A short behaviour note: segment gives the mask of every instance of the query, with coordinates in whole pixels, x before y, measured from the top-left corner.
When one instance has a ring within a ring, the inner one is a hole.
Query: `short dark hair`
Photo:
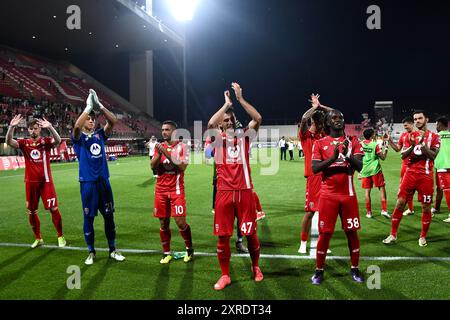
[[[414,123],[414,121],[412,117],[410,116],[405,117],[402,121],[402,123]]]
[[[33,118],[35,119],[30,120],[27,125],[27,128],[29,128],[37,124],[38,124],[38,119]]]
[[[177,123],[171,120],[167,120],[163,122],[162,125],[170,125],[175,129],[179,128],[178,127]]]
[[[363,133],[364,138],[368,140],[369,139],[372,137],[375,132],[376,131],[372,128],[368,128],[364,130]]]
[[[235,112],[234,108],[231,106],[225,111],[225,114],[234,114]]]
[[[441,123],[443,126],[448,127],[448,119],[444,116],[442,116],[440,117],[435,121]]]
[[[418,109],[419,110],[414,110],[413,115],[421,113],[426,117],[424,118],[429,118],[427,114],[424,110]]]
[[[320,110],[316,110],[312,115],[312,120],[316,123],[323,125],[324,120],[325,116],[324,112]]]

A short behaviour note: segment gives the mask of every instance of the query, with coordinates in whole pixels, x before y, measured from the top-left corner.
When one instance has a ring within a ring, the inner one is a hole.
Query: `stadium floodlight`
[[[172,15],[177,21],[184,22],[192,20],[193,16],[198,5],[200,1],[201,0],[166,0]]]

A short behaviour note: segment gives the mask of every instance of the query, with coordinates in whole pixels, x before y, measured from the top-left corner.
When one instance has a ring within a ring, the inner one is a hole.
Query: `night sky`
[[[430,111],[450,113],[450,6],[447,1],[383,1],[265,0],[203,0],[193,20],[188,26],[188,59],[190,95],[189,100],[190,119],[207,119],[223,102],[222,93],[232,81],[238,81],[244,89],[245,97],[260,110],[266,123],[295,123],[307,106],[309,93],[320,92],[322,104],[333,106],[343,111],[348,121],[360,122],[362,111],[371,111],[375,100],[393,100],[396,113],[400,118],[402,109],[413,108],[424,108]],[[180,118],[181,95],[181,82],[170,97],[165,95],[164,86],[170,87],[170,81],[163,80],[156,87],[157,115],[163,118]],[[381,30],[368,30],[366,26],[367,15],[366,10],[372,3],[381,7]],[[165,21],[171,20],[164,13],[165,9],[163,0],[155,2],[155,13]],[[178,90],[179,102],[175,99]],[[172,68],[165,66],[166,72]],[[167,65],[169,61],[161,61]]]
[[[202,0],[193,20],[187,25],[189,100],[189,120],[207,120],[223,103],[223,91],[230,88],[231,81],[238,81],[244,89],[244,95],[262,114],[264,124],[294,124],[308,107],[308,97],[312,92],[321,94],[321,103],[343,110],[347,122],[361,122],[361,112],[371,113],[375,100],[393,100],[397,122],[412,108],[423,108],[431,112],[432,118],[441,113],[450,113],[450,7],[449,1],[371,1],[343,0]],[[182,108],[181,50],[164,50],[155,51],[155,116],[160,120],[171,119],[182,122]],[[367,30],[367,7],[373,3],[381,7],[381,30]],[[102,76],[102,70],[93,70],[94,74],[124,96],[128,97],[128,77],[114,79],[115,83],[108,83],[110,76]],[[172,21],[163,0],[155,0],[153,12],[167,24],[179,29],[180,25]],[[246,119],[245,113],[238,107],[238,117]]]

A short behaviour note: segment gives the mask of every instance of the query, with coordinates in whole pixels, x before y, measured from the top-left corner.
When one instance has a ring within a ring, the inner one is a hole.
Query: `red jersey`
[[[214,159],[215,159],[217,176],[217,191],[224,191],[253,189],[249,159],[250,139],[251,138],[243,134],[249,129],[244,129],[239,135],[232,138],[227,138],[226,133],[223,132],[219,135],[218,140],[215,144]]]
[[[178,194],[184,193],[184,171],[179,170],[164,154],[161,154],[160,162],[157,168],[157,181],[155,191],[158,192],[175,192]],[[189,163],[189,149],[187,145],[183,143],[177,142],[170,146],[164,141],[161,145],[165,148],[175,162],[185,163]],[[160,153],[155,147],[155,157]]]
[[[410,147],[409,133],[406,131],[400,135],[400,137],[398,142],[398,146],[402,149],[400,150],[406,149]],[[407,158],[402,160],[402,166],[406,166],[407,164]]]
[[[345,155],[342,154],[344,146],[340,146],[340,153],[338,159],[322,172],[322,181],[321,196],[325,194],[355,196],[355,191],[353,183],[353,179],[354,169],[351,167],[349,162],[345,159]],[[334,148],[336,144],[344,141],[345,137],[334,138],[327,136],[314,143],[313,148],[312,160],[323,161],[333,156]],[[364,154],[362,147],[356,137],[351,137],[349,147],[348,145],[349,154],[363,156]]]
[[[299,137],[302,147],[304,154],[305,161],[304,164],[304,177],[308,177],[312,175],[313,175],[312,168],[312,151],[314,142],[324,137],[325,136],[322,131],[322,133],[315,133],[311,131],[308,129],[303,135],[300,129],[299,132]]]
[[[50,156],[51,150],[54,146],[54,139],[50,137],[41,138],[41,137],[35,142],[31,139],[24,139],[18,140],[19,148],[22,152],[24,156],[25,160],[25,175],[24,180],[27,182],[52,182],[52,178],[50,166]]]
[[[412,135],[416,141],[416,145],[414,149],[406,159],[407,159],[408,170],[410,170],[415,173],[422,174],[432,174],[434,165],[434,160],[428,159],[422,152],[422,145],[418,144],[420,137],[420,133],[416,131],[411,133],[411,137]],[[430,131],[426,131],[423,141],[428,148],[433,149],[440,149],[440,136],[437,134]]]

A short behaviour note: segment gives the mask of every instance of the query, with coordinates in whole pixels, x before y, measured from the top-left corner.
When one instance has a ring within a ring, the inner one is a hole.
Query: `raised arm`
[[[258,111],[249,103],[245,100],[242,93],[242,89],[238,83],[232,83],[232,87],[235,93],[237,99],[241,105],[245,110],[252,120],[248,123],[248,128],[253,129],[256,131],[258,130],[262,122],[262,117]]]
[[[391,136],[390,135],[386,133],[384,137],[385,142],[386,141],[388,141],[389,144],[395,152],[397,152],[401,151],[402,148],[399,145],[394,143]]]
[[[21,114],[17,115],[11,120],[6,136],[6,143],[10,146],[16,149],[19,148],[19,143],[14,139],[13,138],[15,128],[22,120],[23,119],[21,115],[19,115]]]
[[[208,123],[208,129],[217,129],[219,125],[222,120],[225,113],[232,105],[231,99],[230,97],[230,93],[228,90],[224,92],[224,96],[225,100],[224,104],[211,118]]]
[[[310,101],[312,106],[322,110],[322,111],[327,112],[331,111],[334,109],[332,108],[321,104],[319,100],[320,95],[318,94],[312,94],[311,96],[311,100],[308,101]]]
[[[99,99],[96,93],[93,89],[90,89],[90,93],[92,93],[93,99],[95,104],[99,107],[101,112],[103,113],[107,120],[107,124],[105,125],[104,129],[106,136],[111,136],[114,127],[118,120],[116,116],[110,111],[105,107],[102,104],[99,100]]]
[[[311,94],[311,98],[309,101],[311,104],[311,108],[309,109],[303,114],[302,119],[300,125],[300,131],[303,135],[308,129],[307,124],[308,124],[308,120],[312,117],[313,113],[317,110],[323,110],[324,112],[328,112],[332,110],[334,110],[333,109],[327,106],[321,104],[319,100],[320,95],[318,94]]]
[[[44,118],[42,119],[38,119],[37,122],[40,127],[44,128],[49,130],[53,137],[55,141],[55,145],[59,145],[61,142],[61,138],[60,136],[49,121]]]
[[[79,140],[80,136],[81,136],[82,130],[83,127],[85,122],[88,118],[93,109],[94,103],[93,97],[91,91],[86,101],[86,108],[78,118],[74,125],[73,134],[74,140]]]

